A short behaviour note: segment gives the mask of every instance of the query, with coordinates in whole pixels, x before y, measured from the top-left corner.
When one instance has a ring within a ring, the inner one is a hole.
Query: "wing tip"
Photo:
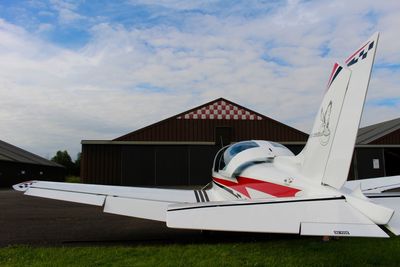
[[[30,180],[32,181],[27,181],[20,183],[16,184],[12,186],[14,190],[19,191],[25,192],[26,191],[35,183],[38,181],[35,180]]]

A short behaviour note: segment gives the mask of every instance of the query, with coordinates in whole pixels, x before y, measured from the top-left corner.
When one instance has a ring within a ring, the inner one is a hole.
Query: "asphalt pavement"
[[[27,196],[20,192],[9,190],[0,190],[0,246],[4,246],[20,244],[39,245],[62,245],[109,244],[151,242],[195,242],[204,235],[199,231],[180,230],[167,228],[165,223],[103,213],[101,207],[92,206],[74,203]]]
[[[258,241],[306,238],[296,235],[226,232],[205,231],[174,229],[168,228],[164,222],[160,222],[116,215],[104,213],[100,207],[28,196],[16,191],[0,189],[0,247],[14,245],[55,246],[87,246],[132,245],[146,244],[201,243],[253,242]]]

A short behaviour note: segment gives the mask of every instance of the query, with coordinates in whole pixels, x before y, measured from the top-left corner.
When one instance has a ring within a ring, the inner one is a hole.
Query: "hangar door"
[[[214,156],[218,148],[214,146],[190,145],[131,145],[127,146],[123,146],[121,150],[121,185],[138,186],[163,186],[186,185],[204,185],[211,181],[211,170]]]
[[[385,176],[384,153],[382,148],[377,149],[375,148],[357,148],[355,152],[356,153],[357,167],[357,179],[364,179],[369,178],[380,177]]]
[[[396,147],[397,148],[384,148],[385,167],[386,175],[389,176],[399,175],[400,173],[400,148]]]

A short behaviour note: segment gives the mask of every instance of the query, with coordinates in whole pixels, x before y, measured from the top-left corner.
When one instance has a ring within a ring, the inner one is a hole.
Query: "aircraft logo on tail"
[[[324,146],[325,146],[329,143],[331,131],[330,128],[330,117],[333,103],[330,101],[325,110],[324,112],[324,108],[321,108],[321,118],[320,116],[321,123],[318,132],[312,134],[311,136],[314,137],[319,137],[320,139],[320,144]]]
[[[320,134],[321,132],[320,141],[321,145],[325,146],[326,145],[328,144],[330,137],[330,133],[331,133],[329,125],[330,116],[332,108],[332,101],[330,101],[324,113],[323,109],[321,109],[321,119]]]
[[[360,60],[362,60],[366,58],[368,54],[368,51],[372,49],[374,46],[374,41],[367,43],[359,49],[346,60],[345,62],[347,65],[347,67],[349,67],[355,64]]]

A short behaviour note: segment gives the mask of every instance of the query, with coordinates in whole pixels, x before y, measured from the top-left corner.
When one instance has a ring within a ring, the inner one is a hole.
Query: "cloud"
[[[50,31],[54,29],[54,26],[52,24],[46,23],[42,23],[38,25],[37,32],[40,33],[46,32]]]
[[[244,1],[225,5],[218,1],[203,2],[181,1],[130,2],[125,11],[136,8],[132,20],[120,19],[122,12],[117,6],[104,6],[105,13],[84,12],[84,2],[50,1],[51,7],[58,12],[59,25],[49,26],[41,20],[36,29],[62,34],[64,29],[79,27],[88,37],[80,47],[69,48],[44,38],[38,33],[4,19],[0,22],[0,98],[4,100],[0,108],[0,130],[4,139],[42,155],[54,154],[57,149],[67,149],[74,154],[80,150],[80,139],[111,139],[219,97],[224,97],[278,120],[308,132],[318,108],[333,63],[345,58],[375,30],[382,32],[374,71],[362,124],[377,122],[400,115],[397,105],[381,105],[398,99],[399,69],[399,44],[395,34],[400,24],[397,1],[389,1],[384,6],[368,0],[361,4],[345,1],[327,2],[299,1],[256,3]]]
[[[52,8],[58,12],[58,18],[60,23],[63,24],[68,24],[81,20],[86,19],[86,17],[75,11],[77,10],[79,1],[55,0],[51,0],[50,2],[52,6]]]

